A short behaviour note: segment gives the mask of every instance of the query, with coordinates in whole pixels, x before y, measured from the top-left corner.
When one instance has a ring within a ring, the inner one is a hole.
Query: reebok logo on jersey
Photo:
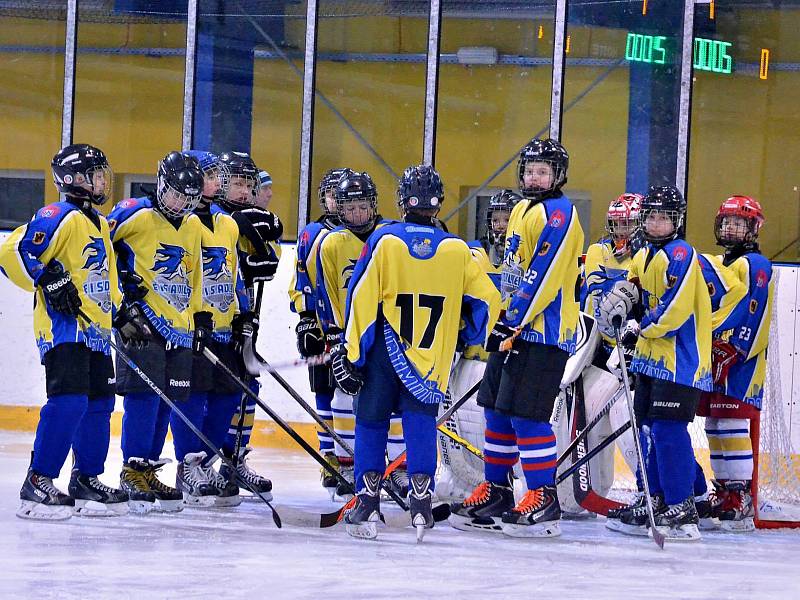
[[[188,380],[178,380],[170,379],[168,384],[172,387],[177,387],[186,388],[190,387],[190,381]]]
[[[116,383],[116,378],[114,377],[110,377],[107,379],[107,383],[108,385],[112,385]]]

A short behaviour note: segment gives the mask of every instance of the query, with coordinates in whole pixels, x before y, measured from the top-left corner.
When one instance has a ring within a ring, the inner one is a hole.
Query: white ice
[[[18,492],[27,467],[33,435],[0,431],[0,598],[304,598],[532,598],[564,600],[574,598],[800,598],[800,531],[759,531],[751,535],[708,534],[697,544],[668,544],[663,552],[648,539],[626,537],[606,530],[601,519],[590,522],[563,522],[561,539],[519,540],[500,535],[459,532],[442,523],[428,533],[419,546],[411,529],[381,529],[377,541],[352,540],[340,526],[325,530],[290,527],[276,529],[264,504],[249,501],[234,509],[188,509],[179,514],[95,519],[75,517],[62,523],[31,522],[17,518]],[[257,448],[251,455],[251,464],[274,480],[275,505],[301,506],[323,513],[335,508],[320,485],[318,467],[301,452]],[[119,440],[113,438],[104,481],[115,485],[120,462]],[[57,484],[65,491],[69,474],[66,465]]]

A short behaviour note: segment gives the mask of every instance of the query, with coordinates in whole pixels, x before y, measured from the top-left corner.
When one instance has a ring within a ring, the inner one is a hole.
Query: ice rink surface
[[[416,543],[413,529],[382,529],[376,542],[351,539],[340,526],[325,530],[293,527],[275,528],[264,504],[250,500],[235,509],[187,509],[179,514],[72,519],[59,523],[30,522],[17,518],[18,494],[29,460],[33,435],[0,431],[0,598],[278,598],[499,598],[573,599],[637,598],[800,598],[800,531],[759,531],[751,535],[711,533],[695,544],[669,544],[662,552],[649,539],[628,537],[605,530],[602,520],[562,523],[563,537],[546,540],[518,540],[499,535],[458,532],[444,523],[428,532],[422,545]],[[335,508],[320,485],[316,463],[302,453],[258,448],[251,455],[252,466],[273,479],[275,504],[302,507],[326,513]],[[115,485],[121,458],[118,439],[113,439],[105,482]],[[66,466],[57,484],[66,491],[69,473]],[[174,477],[174,464],[166,471]]]

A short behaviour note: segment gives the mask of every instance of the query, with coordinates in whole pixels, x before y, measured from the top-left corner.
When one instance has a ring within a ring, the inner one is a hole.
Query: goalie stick
[[[78,314],[100,337],[104,339],[116,353],[170,408],[199,439],[226,465],[231,468],[233,473],[237,473],[235,465],[195,426],[177,406],[136,364],[112,339],[112,336],[107,334],[82,311],[78,308]],[[273,521],[278,528],[282,528],[282,521],[274,506],[265,498],[254,491],[247,481],[237,477],[244,488],[248,489],[252,493],[257,496],[270,508]]]

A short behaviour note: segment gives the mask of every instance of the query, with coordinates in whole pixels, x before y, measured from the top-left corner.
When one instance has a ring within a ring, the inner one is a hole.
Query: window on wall
[[[587,246],[605,235],[606,216],[609,203],[624,192],[645,193],[649,185],[674,184],[676,175],[680,85],[683,2],[640,2],[600,3],[590,0],[572,0],[570,4],[567,29],[562,142],[570,155],[568,182],[564,189],[567,196],[584,198],[581,218]]]
[[[77,143],[87,143],[98,147],[106,153],[115,175],[114,195],[111,202],[104,205],[103,210],[108,210],[127,195],[124,183],[128,174],[156,174],[158,161],[170,151],[181,149],[186,35],[186,5],[180,11],[176,2],[163,3],[162,9],[148,11],[135,3],[87,3],[79,2],[73,140]]]
[[[45,185],[45,173],[49,176],[51,159],[60,148],[61,116],[64,70],[65,12],[34,7],[29,10],[15,9],[10,17],[0,12],[0,79],[3,83],[0,95],[0,161],[0,216],[4,227],[29,220],[33,212],[46,203],[58,200],[58,192],[52,184]]]
[[[331,168],[347,167],[370,174],[378,189],[380,213],[389,218],[397,217],[396,192],[398,179],[406,167],[421,163],[422,155],[428,15],[428,3],[370,3],[354,2],[324,2],[320,4],[314,125],[312,195],[312,219],[320,214],[320,207],[316,199],[316,187],[324,173]]]
[[[718,252],[713,231],[715,215],[722,202],[731,195],[748,195],[760,201],[766,217],[759,239],[762,252],[775,261],[800,261],[800,137],[800,114],[796,105],[800,90],[800,48],[795,44],[800,23],[800,11],[761,5],[743,6],[739,3],[716,0],[713,13],[709,5],[696,7],[694,35],[694,72],[688,193],[689,208],[687,232],[690,240],[703,252]]]
[[[451,231],[466,237],[480,235],[485,229],[475,229],[476,218],[481,222],[485,217],[485,208],[480,201],[490,189],[517,188],[516,158],[519,151],[533,136],[545,134],[549,126],[552,71],[553,27],[555,1],[506,4],[444,5],[442,23],[441,54],[435,163],[445,183],[446,194],[443,214]]]
[[[258,167],[269,172],[273,180],[273,195],[269,208],[280,216],[285,226],[285,238],[296,237],[298,183],[305,33],[305,2],[282,2],[266,0],[223,3],[207,0],[200,0],[198,12],[198,36],[194,117],[194,148],[219,153],[232,150],[250,153]]]

